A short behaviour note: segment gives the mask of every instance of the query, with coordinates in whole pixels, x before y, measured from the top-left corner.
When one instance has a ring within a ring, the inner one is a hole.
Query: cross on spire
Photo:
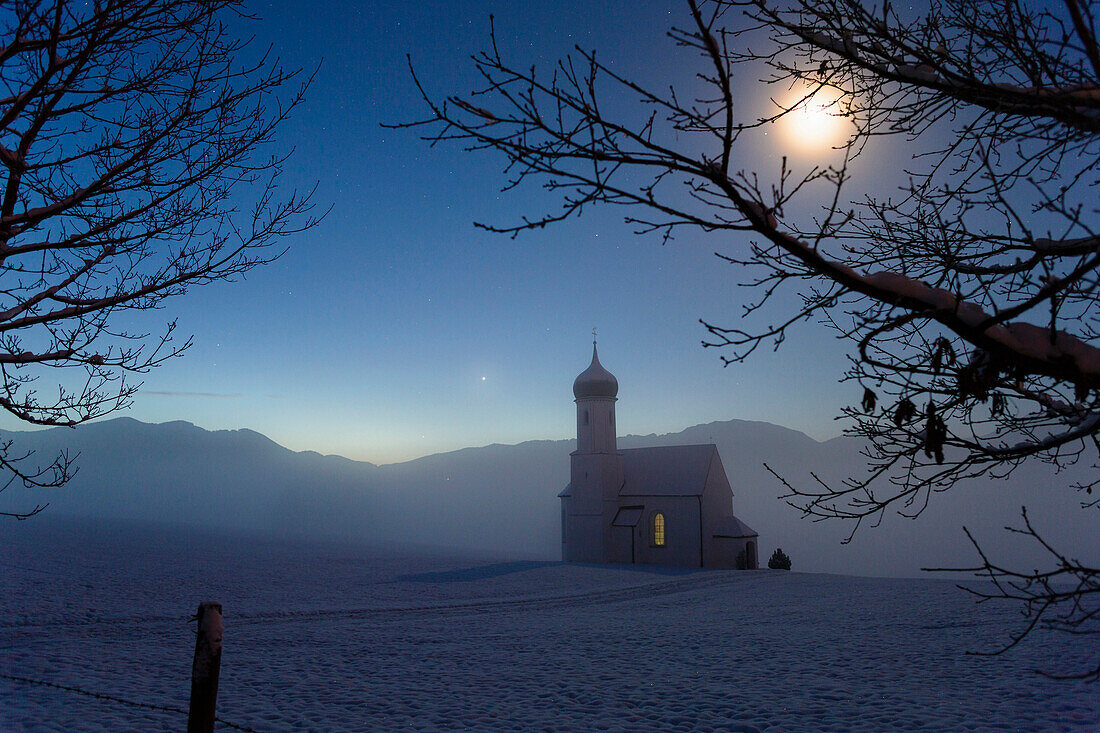
[[[597,330],[594,326],[592,330],[593,339],[593,343],[595,346],[596,342]]]

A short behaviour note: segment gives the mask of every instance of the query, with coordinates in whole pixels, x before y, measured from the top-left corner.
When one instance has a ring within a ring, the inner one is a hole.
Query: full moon
[[[842,144],[853,131],[853,126],[850,120],[843,115],[846,103],[841,93],[835,90],[820,90],[811,96],[805,91],[791,94],[783,103],[783,108],[792,108],[778,122],[786,142],[802,152],[821,152]]]

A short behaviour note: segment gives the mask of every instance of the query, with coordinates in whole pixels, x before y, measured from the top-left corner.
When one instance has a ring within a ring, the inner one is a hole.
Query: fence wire
[[[134,707],[179,714],[187,717],[190,712],[177,708],[130,700],[73,686],[8,674],[0,672],[0,678],[23,683],[58,689],[83,695],[97,699]],[[260,733],[253,728],[236,724],[215,716],[215,722],[232,729],[252,733]]]

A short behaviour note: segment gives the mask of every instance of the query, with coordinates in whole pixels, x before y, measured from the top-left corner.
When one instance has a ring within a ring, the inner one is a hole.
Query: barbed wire
[[[0,678],[72,692],[98,699],[135,707],[143,708],[189,716],[189,712],[178,708],[170,707],[157,704],[124,699],[118,697],[73,686],[8,674],[0,672]],[[222,725],[235,730],[244,731],[248,733],[260,733],[251,727],[239,725],[215,716],[214,720]]]
[[[157,615],[153,616],[138,614],[111,616],[100,616],[76,618],[48,619],[43,620],[27,616],[8,621],[0,622],[0,629],[51,628],[73,628],[97,625],[106,622],[119,623],[123,622],[160,623],[193,622],[195,614],[187,614]]]

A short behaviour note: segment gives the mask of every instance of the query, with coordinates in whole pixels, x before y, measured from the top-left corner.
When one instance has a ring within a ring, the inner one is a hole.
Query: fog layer
[[[267,535],[345,541],[373,545],[483,553],[523,559],[560,559],[560,513],[557,495],[568,481],[571,441],[540,441],[465,449],[383,467],[310,452],[295,453],[250,430],[209,432],[184,422],[149,424],[124,418],[80,427],[8,434],[19,451],[34,450],[44,462],[63,449],[78,455],[78,475],[62,489],[32,491],[12,486],[0,496],[0,509],[23,509],[48,500],[47,513],[57,516],[100,517],[250,531]],[[796,570],[911,577],[927,566],[971,566],[977,557],[961,529],[965,525],[999,560],[1029,565],[1043,557],[1028,544],[1001,531],[1005,525],[1018,525],[1020,507],[1026,504],[1035,526],[1074,556],[1096,556],[1100,542],[1079,505],[1081,497],[1069,488],[1074,478],[1090,471],[1088,461],[1060,474],[1041,464],[1022,467],[1007,480],[975,481],[932,496],[926,510],[915,520],[889,514],[879,527],[862,526],[850,544],[841,544],[851,527],[838,521],[811,523],[778,498],[784,488],[763,466],[765,462],[793,483],[811,483],[810,471],[831,482],[864,471],[857,442],[843,437],[820,443],[798,432],[766,423],[735,420],[692,427],[676,434],[621,437],[622,448],[716,442],[734,492],[734,513],[759,532],[762,559],[778,546],[791,556]]]

